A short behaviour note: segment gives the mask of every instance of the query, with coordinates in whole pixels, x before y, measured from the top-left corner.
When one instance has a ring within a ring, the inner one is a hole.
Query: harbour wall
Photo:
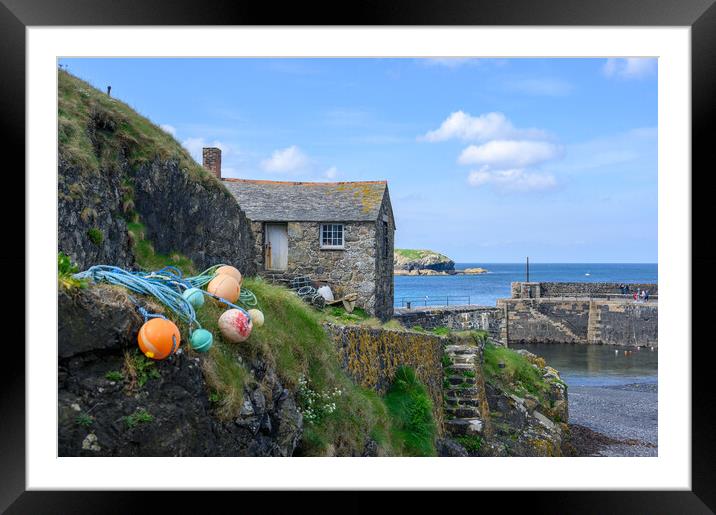
[[[430,330],[441,327],[446,327],[454,331],[477,330],[484,330],[494,339],[499,339],[502,330],[503,316],[503,310],[497,307],[470,305],[463,306],[427,307],[410,309],[404,308],[395,308],[394,316],[403,326],[410,328],[418,326],[423,329]]]
[[[632,284],[631,288],[648,289],[653,295],[648,302],[636,301],[619,294],[619,284],[609,283],[513,283],[513,298],[498,300],[496,307],[468,305],[462,306],[428,307],[411,309],[401,308],[395,310],[395,318],[408,328],[419,327],[428,331],[445,326],[453,331],[486,330],[491,339],[507,345],[511,343],[560,343],[597,344],[658,347],[658,303],[655,299],[658,290],[656,284]],[[542,296],[543,292],[564,295],[548,297]]]
[[[502,299],[497,302],[503,313],[500,340],[507,343],[558,343],[599,344],[635,346],[658,346],[658,305],[656,301],[636,302],[628,300],[574,299],[540,298],[538,299]]]
[[[590,282],[511,282],[511,295],[512,299],[521,298],[570,297],[615,297],[621,295],[620,283]],[[630,292],[648,290],[651,298],[658,296],[658,283],[623,283],[628,286]]]

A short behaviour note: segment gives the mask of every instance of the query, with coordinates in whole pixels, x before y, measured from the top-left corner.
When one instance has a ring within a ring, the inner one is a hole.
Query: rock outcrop
[[[146,360],[136,349],[136,334],[143,321],[126,293],[120,288],[93,285],[87,288],[59,289],[59,365],[58,404],[59,424],[59,456],[291,456],[298,445],[303,431],[303,421],[294,394],[283,386],[275,371],[258,358],[247,365],[256,380],[243,391],[244,400],[240,412],[231,420],[221,420],[216,415],[203,374],[203,356],[192,352],[184,341],[179,352],[169,359],[157,362]],[[127,360],[134,361],[133,374],[128,372]],[[161,309],[157,306],[150,306],[154,312]]]
[[[544,363],[544,359],[526,351],[517,351],[529,361],[534,368],[538,370],[544,382],[550,387],[545,399],[532,394],[517,395],[498,382],[486,381],[486,390],[491,419],[493,423],[494,433],[481,450],[480,455],[489,456],[539,456],[546,457],[563,455],[562,447],[568,438],[568,406],[566,385],[561,381],[558,371]]]
[[[428,250],[395,249],[394,254],[394,270],[398,271],[431,270],[435,272],[449,272],[454,271],[455,262],[446,256],[436,252]]]

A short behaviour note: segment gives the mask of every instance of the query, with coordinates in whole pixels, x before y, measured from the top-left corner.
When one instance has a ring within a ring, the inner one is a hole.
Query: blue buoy
[[[204,294],[200,289],[196,288],[189,288],[182,293],[182,297],[184,298],[196,309],[200,308],[204,303]]]
[[[208,331],[204,329],[197,329],[191,334],[190,341],[191,346],[195,351],[200,352],[207,352],[211,347],[213,343],[213,338],[212,334]]]

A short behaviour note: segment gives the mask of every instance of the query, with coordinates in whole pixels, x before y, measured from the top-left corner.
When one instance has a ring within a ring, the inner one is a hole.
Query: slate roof
[[[236,199],[250,220],[255,221],[275,221],[280,222],[299,221],[327,222],[377,221],[383,198],[387,190],[387,181],[343,182],[290,182],[223,178],[223,183]]]

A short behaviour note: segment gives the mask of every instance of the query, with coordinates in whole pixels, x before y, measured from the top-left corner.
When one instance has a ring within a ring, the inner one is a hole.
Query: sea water
[[[424,305],[471,304],[494,306],[497,299],[510,297],[510,282],[526,281],[525,263],[456,263],[455,270],[478,267],[487,269],[489,273],[477,275],[395,276],[394,281],[395,290],[394,297],[396,307],[404,306],[406,300],[411,299],[413,307]],[[625,283],[658,283],[658,267],[656,263],[646,264],[629,263],[625,264],[530,263],[529,272],[529,281],[542,282],[602,282]]]

